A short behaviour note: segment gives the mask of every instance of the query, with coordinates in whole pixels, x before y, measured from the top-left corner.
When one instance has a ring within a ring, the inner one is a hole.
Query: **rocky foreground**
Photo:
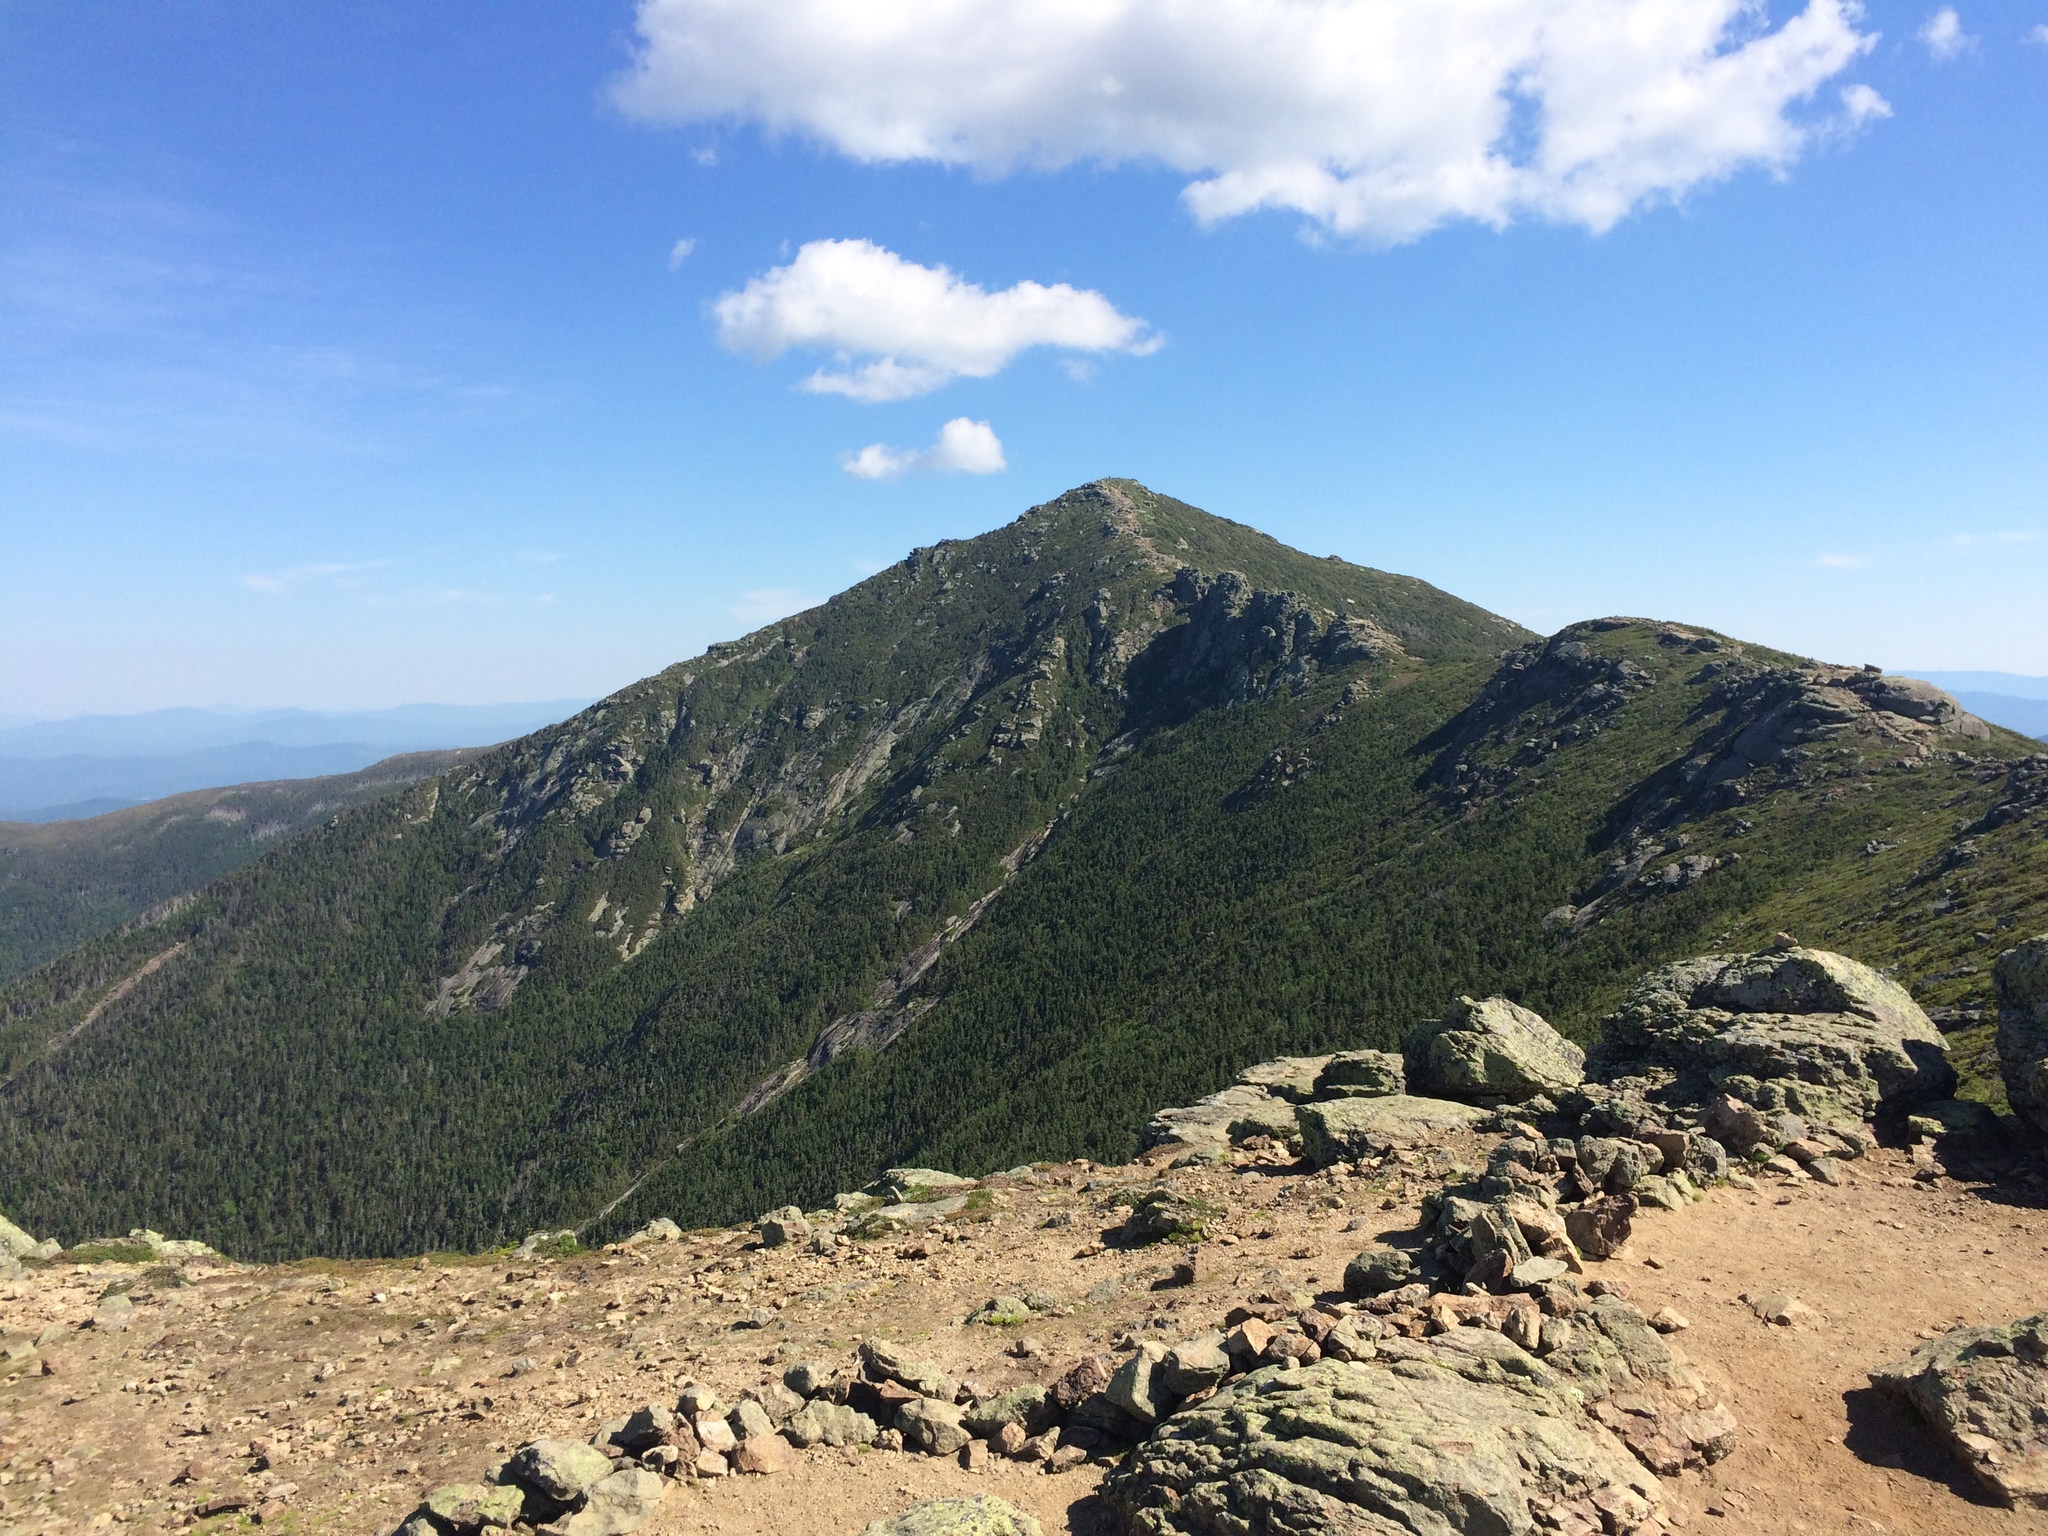
[[[1652,973],[1615,1018],[1591,1068],[1534,1016],[1499,999],[1459,1004],[1404,1051],[1268,1063],[1211,1104],[1161,1115],[1153,1153],[1134,1167],[1037,1166],[974,1182],[906,1169],[822,1212],[774,1212],[743,1231],[683,1233],[664,1223],[602,1254],[538,1235],[518,1257],[258,1269],[162,1243],[31,1258],[1,1289],[9,1371],[0,1391],[0,1529],[28,1532],[113,1526],[438,1532],[530,1528],[576,1533],[884,1529],[1436,1532],[2010,1530],[2037,1494],[2043,1329],[2034,1313],[2048,1280],[2039,1164],[1992,1119],[1950,1102],[1939,1037],[1897,989],[1839,958],[1791,948]]]

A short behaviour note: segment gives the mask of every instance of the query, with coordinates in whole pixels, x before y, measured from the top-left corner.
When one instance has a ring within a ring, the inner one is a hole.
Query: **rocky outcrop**
[[[1605,1024],[1599,1053],[1609,1075],[1649,1067],[1668,1069],[1693,1080],[1681,1088],[1700,1104],[1720,1088],[1760,1107],[1828,1118],[1862,1119],[1881,1107],[1944,1098],[1956,1082],[1941,1033],[1901,986],[1848,956],[1800,947],[1788,940],[1770,951],[1708,956],[1660,967],[1640,980]]]
[[[1874,1387],[1909,1404],[1989,1492],[2007,1505],[2048,1509],[2048,1312],[1999,1327],[1959,1329],[1916,1348],[1909,1356],[1870,1374]]]
[[[2001,1072],[2013,1112],[2036,1133],[2048,1134],[2048,934],[2028,940],[1999,956],[1993,972],[2000,1005],[1997,1041]]]
[[[1408,1536],[1412,1532],[1498,1533],[1530,1531],[1537,1513],[1581,1505],[1599,1530],[1602,1508],[1612,1508],[1625,1530],[1647,1521],[1659,1494],[1657,1484],[1611,1435],[1581,1414],[1577,1391],[1497,1335],[1488,1335],[1498,1347],[1487,1356],[1404,1339],[1400,1351],[1364,1362],[1323,1361],[1291,1371],[1272,1366],[1255,1372],[1168,1421],[1111,1476],[1104,1493],[1134,1531],[1154,1536],[1224,1536],[1246,1531],[1284,1530],[1296,1536]]]
[[[1584,1080],[1585,1052],[1564,1038],[1539,1015],[1501,996],[1478,1001],[1460,996],[1442,1019],[1425,1023],[1410,1033],[1405,1043],[1407,1078],[1420,1092],[1486,1104],[1512,1103],[1562,1091]]]

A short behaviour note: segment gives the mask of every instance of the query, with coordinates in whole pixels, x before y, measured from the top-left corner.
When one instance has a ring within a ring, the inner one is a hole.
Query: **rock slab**
[[[1910,1355],[1869,1374],[1878,1390],[1910,1404],[1989,1492],[2009,1506],[2048,1509],[2048,1312],[1999,1327],[1955,1330],[1916,1349]]]
[[[1657,1484],[1611,1436],[1585,1420],[1574,1393],[1529,1361],[1526,1373],[1471,1377],[1418,1346],[1407,1358],[1358,1362],[1323,1361],[1293,1370],[1262,1368],[1166,1422],[1109,1477],[1103,1492],[1133,1532],[1151,1536],[1235,1536],[1246,1531],[1306,1536],[1508,1536],[1535,1530],[1534,1501],[1549,1506],[1600,1494],[1644,1516],[1658,1495]]]

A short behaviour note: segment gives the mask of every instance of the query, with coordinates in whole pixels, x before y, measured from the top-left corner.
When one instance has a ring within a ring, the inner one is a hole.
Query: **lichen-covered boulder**
[[[2000,1005],[1997,1039],[2001,1071],[2014,1114],[2037,1133],[2048,1134],[2048,934],[2028,940],[1999,956],[1993,971]]]
[[[1692,1074],[1766,1109],[1786,1108],[1823,1119],[1867,1116],[1882,1106],[1947,1097],[1956,1085],[1943,1036],[1903,988],[1869,967],[1844,955],[1789,945],[1752,954],[1706,956],[1661,967],[1637,981],[1618,1011],[1604,1022],[1600,1053],[1613,1067],[1661,1066]]]
[[[1520,1102],[1573,1087],[1585,1078],[1585,1052],[1563,1037],[1539,1015],[1500,996],[1480,1001],[1460,996],[1442,1018],[1419,1025],[1403,1042],[1408,1082],[1424,1093],[1492,1105]]]
[[[1222,1388],[1213,1398],[1168,1420],[1111,1475],[1102,1491],[1131,1531],[1151,1536],[1225,1536],[1250,1531],[1285,1531],[1291,1536],[1474,1536],[1532,1532],[1536,1512],[1601,1494],[1641,1518],[1658,1498],[1658,1486],[1613,1437],[1585,1417],[1578,1394],[1498,1335],[1486,1335],[1498,1360],[1454,1356],[1422,1341],[1405,1341],[1396,1355],[1357,1362],[1322,1361],[1296,1370],[1266,1367]]]
[[[1044,1536],[1040,1522],[1001,1499],[985,1495],[968,1498],[946,1498],[922,1501],[890,1519],[873,1521],[866,1526],[862,1536]]]
[[[1879,1391],[1908,1402],[1989,1491],[2007,1505],[2048,1508],[2048,1312],[1999,1327],[1959,1329],[1918,1347],[1910,1355],[1869,1374]]]
[[[1447,1132],[1470,1128],[1487,1118],[1487,1112],[1467,1104],[1413,1095],[1346,1097],[1301,1105],[1297,1112],[1304,1150],[1320,1167],[1437,1139]]]
[[[581,1496],[587,1489],[612,1472],[611,1458],[585,1442],[545,1438],[522,1447],[505,1466],[505,1477],[560,1503],[567,1503]]]
[[[516,1485],[452,1484],[433,1489],[425,1497],[416,1515],[426,1515],[438,1529],[469,1532],[485,1527],[507,1527],[520,1517],[525,1503],[525,1492]]]

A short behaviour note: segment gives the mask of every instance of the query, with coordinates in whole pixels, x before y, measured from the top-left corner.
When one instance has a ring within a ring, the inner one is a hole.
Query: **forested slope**
[[[87,941],[138,918],[160,904],[196,890],[321,820],[452,767],[472,754],[464,750],[403,753],[347,774],[247,784],[186,792],[90,818],[30,824],[0,821],[0,982],[5,982]]]

